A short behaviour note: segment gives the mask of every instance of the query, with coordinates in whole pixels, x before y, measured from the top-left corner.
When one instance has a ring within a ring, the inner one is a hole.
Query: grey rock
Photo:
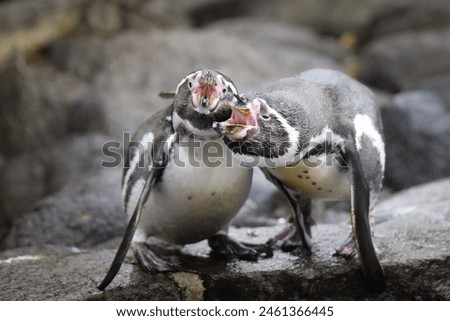
[[[47,102],[45,107],[41,99],[41,94],[44,90],[40,88],[42,83],[36,81],[37,74],[30,70],[23,60],[19,60],[15,66],[11,66],[0,72],[0,81],[2,85],[0,88],[0,99],[2,102],[2,107],[0,110],[0,131],[2,139],[0,150],[8,157],[15,155],[27,149],[37,148],[39,144],[52,144],[55,136],[60,135],[64,132],[64,122],[63,112]],[[45,79],[46,74],[42,72],[41,77]],[[43,109],[47,108],[48,112]]]
[[[419,88],[425,90],[430,91],[437,95],[446,104],[447,110],[450,110],[450,91],[447,89],[450,88],[450,73],[442,73],[425,79],[419,83]]]
[[[236,36],[246,43],[250,45],[256,50],[262,50],[267,56],[273,58],[272,63],[278,66],[278,68],[284,68],[282,64],[295,60],[288,56],[290,47],[292,50],[291,55],[297,54],[303,54],[312,56],[317,55],[316,59],[310,57],[311,63],[318,63],[322,60],[323,65],[327,65],[331,68],[336,68],[335,64],[340,65],[348,56],[346,50],[337,42],[335,38],[323,36],[312,30],[301,26],[289,26],[273,21],[262,20],[259,18],[237,18],[223,20],[209,25],[207,29],[219,29]]]
[[[23,0],[21,1],[6,1],[0,4],[0,27],[3,31],[35,26],[39,21],[46,17],[55,13],[59,13],[81,4],[86,0],[47,0],[43,1]]]
[[[191,26],[193,21],[188,17],[191,9],[205,2],[205,0],[187,0],[189,1],[177,0],[162,1],[132,0],[112,0],[108,1],[119,5],[121,9],[122,26],[126,29],[138,29],[147,30],[149,27],[154,28],[168,28],[176,26]],[[206,1],[211,3],[212,1]]]
[[[245,1],[233,0],[217,0],[213,1],[205,1],[189,7],[185,14],[189,17],[191,24],[197,27],[204,27],[216,21],[224,20],[237,17],[258,17],[265,20],[271,20],[276,18],[276,13],[278,12],[279,2],[267,0],[249,0]]]
[[[82,4],[86,0],[77,0],[73,1],[63,0],[48,0],[34,1],[27,0],[23,1],[11,1],[0,3],[0,28],[2,32],[0,35],[0,68],[10,60],[13,60],[15,55],[21,55],[25,53],[33,55],[41,48],[47,45],[54,40],[65,36],[69,33],[76,29],[80,21]]]
[[[357,259],[349,262],[331,256],[334,251],[350,230],[349,224],[320,224],[313,228],[314,244],[313,256],[308,256],[301,252],[291,254],[275,251],[274,257],[256,262],[230,261],[209,257],[209,250],[206,241],[186,246],[180,255],[187,268],[199,271],[198,275],[193,273],[148,275],[129,261],[124,264],[116,278],[104,293],[94,288],[104,276],[114,255],[115,249],[66,254],[48,255],[16,253],[21,255],[0,259],[0,278],[5,281],[0,284],[1,300],[162,300],[202,299],[207,300],[450,300],[450,286],[448,274],[450,239],[448,235],[450,228],[450,178],[403,191],[380,203],[375,216],[388,218],[375,226],[374,240],[381,251],[379,255],[387,280],[387,290],[382,293],[373,293],[366,290]],[[272,227],[231,229],[232,237],[249,242],[260,243],[278,232],[286,226],[282,224]]]
[[[13,218],[20,215],[24,211],[30,208],[31,205],[42,198],[46,195],[46,187],[45,183],[46,179],[45,167],[38,161],[34,155],[26,155],[28,156],[14,158],[9,162],[0,168],[0,217],[3,222],[0,226],[2,227],[10,223]]]
[[[445,28],[440,30],[414,31],[395,34],[377,39],[369,44],[361,51],[360,68],[359,78],[365,82],[376,87],[395,92],[420,88],[422,83],[428,79],[443,75],[450,73],[450,61],[448,58],[450,55],[450,28]]]
[[[358,40],[357,46],[362,47],[366,44],[375,39],[380,38],[397,33],[415,31],[435,29],[448,27],[450,24],[450,3],[445,0],[433,0],[429,1],[414,0],[390,2],[386,3],[377,10],[372,13],[366,24],[356,31]]]
[[[128,300],[132,299],[139,300],[180,300],[179,288],[166,276],[162,274],[148,279],[147,274],[142,273],[134,266],[130,264],[123,265],[122,272],[115,280],[118,286],[115,290],[103,293],[96,289],[98,281],[106,271],[105,267],[109,265],[112,253],[108,251],[89,252],[72,255],[65,254],[43,255],[36,254],[32,255],[19,256],[0,261],[2,280],[9,280],[0,284],[0,300]]]
[[[393,189],[398,190],[440,178],[450,176],[450,157],[448,151],[450,147],[450,112],[439,96],[431,92],[425,91],[413,91],[395,95],[390,103],[382,108],[382,119],[384,127],[386,146],[386,163],[385,184]]]
[[[182,17],[188,17],[192,25],[204,27],[214,22],[237,17],[254,17],[266,21],[276,21],[288,24],[306,26],[322,34],[338,36],[346,32],[357,33],[361,42],[365,42],[377,36],[401,31],[440,27],[448,25],[450,8],[446,0],[433,0],[425,2],[421,0],[401,0],[394,2],[387,0],[344,0],[332,2],[325,0],[282,0],[278,1],[258,0],[241,1],[237,0],[193,1],[181,1],[173,0],[162,3],[152,3],[151,8],[158,9],[159,13],[171,16],[175,18]]]
[[[62,39],[51,44],[48,48],[48,58],[50,63],[58,69],[66,73],[73,73],[81,80],[92,82],[97,73],[102,72],[102,61],[105,54],[105,43],[107,43],[107,38],[103,35],[89,35],[91,36],[74,35],[73,37]],[[111,35],[108,37],[116,37],[116,35]]]
[[[96,134],[89,134],[85,135],[76,135],[66,139],[49,148],[42,148],[7,160],[0,168],[0,217],[9,222],[14,219],[18,219],[24,212],[30,210],[32,205],[49,194],[55,193],[70,182],[74,184],[87,177],[93,176],[98,172],[102,161],[107,159],[102,153],[102,145],[111,139],[105,136]]]
[[[450,239],[449,235],[450,227],[450,178],[444,179],[414,187],[396,194],[391,198],[379,204],[375,215],[379,217],[391,217],[375,227],[375,237],[381,251],[380,257],[381,261],[392,260],[394,264],[390,264],[393,272],[399,272],[399,267],[405,265],[410,267],[404,271],[406,279],[411,279],[411,283],[404,282],[405,291],[413,300],[416,294],[421,299],[428,299],[426,294],[414,293],[418,288],[414,282],[419,274],[423,282],[423,287],[434,291],[437,299],[448,300],[449,290],[448,264],[450,263]],[[416,264],[421,266],[420,270],[415,270]]]
[[[90,28],[95,31],[102,32],[111,32],[116,31],[120,29],[122,25],[121,15],[120,10],[118,5],[112,2],[102,1],[94,1],[88,8],[86,12],[86,21]]]
[[[48,147],[68,136],[71,131],[81,131],[86,128],[90,128],[95,121],[95,131],[101,131],[104,123],[102,111],[96,107],[96,111],[78,108],[89,96],[89,86],[72,75],[67,73],[61,73],[51,66],[44,64],[30,64],[23,59],[17,59],[16,63],[0,71],[0,100],[2,104],[0,111],[0,133],[2,140],[0,151],[8,158],[18,155],[23,152],[29,152],[34,150]],[[77,107],[78,111],[73,111]],[[79,128],[82,122],[81,130]]]
[[[36,204],[35,208],[31,211],[26,213],[13,222],[11,227],[0,247],[4,249],[10,249],[18,247],[53,245],[86,248],[106,241],[116,236],[122,235],[126,224],[126,217],[123,210],[120,190],[121,168],[114,169],[103,169],[89,179],[67,185],[63,190],[50,196]]]
[[[67,105],[66,111],[67,121],[67,129],[70,134],[79,134],[95,132],[102,132],[106,126],[105,113],[105,109],[94,100],[91,101],[87,100],[75,100]]]
[[[74,254],[83,252],[79,248],[67,246],[53,245],[40,245],[36,246],[30,246],[5,250],[0,252],[0,260],[9,258],[13,257],[28,256],[32,256],[38,254],[42,256],[48,255],[63,254]],[[98,248],[99,250],[103,249],[102,246],[109,246],[109,248],[115,246],[115,243],[105,242],[98,246],[94,247],[97,251]]]
[[[47,169],[47,189],[48,193],[52,193],[56,192],[69,183],[74,183],[79,182],[86,177],[90,177],[95,176],[103,171],[102,164],[106,159],[106,155],[103,154],[103,148],[104,144],[112,140],[110,137],[99,134],[91,134],[82,135],[74,135],[63,142],[57,144],[52,148],[46,151],[46,155],[41,158],[45,160],[45,165]]]
[[[340,35],[345,32],[360,30],[369,21],[374,14],[389,4],[389,0],[351,0],[335,1],[331,2],[326,0],[305,0],[301,1],[291,0],[280,0],[277,13],[278,19],[285,23],[302,25],[310,27],[323,34]],[[401,0],[396,3],[406,3],[411,0]]]

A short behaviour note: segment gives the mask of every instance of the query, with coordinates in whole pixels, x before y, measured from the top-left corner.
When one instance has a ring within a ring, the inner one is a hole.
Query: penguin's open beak
[[[233,95],[225,94],[221,101],[220,108],[227,109],[231,110],[231,116],[225,121],[215,124],[214,128],[221,134],[229,137],[235,139],[243,139],[247,134],[250,129],[257,128],[258,124],[257,123],[256,118],[252,110],[248,105],[248,102],[238,95],[232,94]]]
[[[193,102],[194,106],[212,111],[216,108],[219,102],[220,98],[220,92],[218,88],[212,84],[206,83],[199,86],[193,90],[192,97]]]

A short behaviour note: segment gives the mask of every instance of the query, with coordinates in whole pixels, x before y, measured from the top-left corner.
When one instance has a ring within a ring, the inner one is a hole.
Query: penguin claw
[[[353,239],[353,235],[354,234],[350,233],[346,240],[344,244],[337,249],[333,255],[333,257],[341,257],[348,261],[349,261],[356,257],[357,253],[355,243]]]
[[[272,247],[266,244],[257,244],[245,243],[241,243],[241,245],[248,247],[254,250],[258,253],[259,257],[268,258],[269,258],[273,257],[273,252]]]
[[[340,249],[336,250],[336,251],[333,255],[333,257],[341,257],[348,261],[352,260],[356,255],[356,251],[354,247],[350,246],[342,246]]]
[[[274,237],[268,240],[266,244],[276,248],[280,248],[284,252],[291,252],[298,249],[303,248],[303,245],[300,239],[300,236],[296,227],[291,225]]]
[[[220,256],[230,258],[237,258],[243,260],[252,261],[256,261],[260,257],[269,258],[273,256],[273,253],[271,247],[265,244],[256,244],[242,243],[235,240],[223,234],[216,234],[208,239],[208,243],[212,250],[210,255],[216,256]]]
[[[160,256],[153,252],[147,244],[143,243],[134,243],[133,246],[133,250],[135,257],[142,268],[152,274],[163,272],[179,272],[184,270],[179,264],[174,257],[170,257],[170,261]]]

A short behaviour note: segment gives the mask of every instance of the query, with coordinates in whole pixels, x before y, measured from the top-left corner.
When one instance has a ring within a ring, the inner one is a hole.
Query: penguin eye
[[[224,88],[222,91],[223,94],[227,93],[229,90],[229,88]]]
[[[191,89],[193,88],[193,84],[192,81],[189,80],[187,86],[188,84],[188,88]]]
[[[264,120],[270,120],[271,118],[272,117],[268,114],[262,114],[260,117]]]

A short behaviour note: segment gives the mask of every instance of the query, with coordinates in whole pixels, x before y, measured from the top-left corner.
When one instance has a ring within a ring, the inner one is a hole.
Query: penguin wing
[[[355,136],[351,135],[347,140],[345,147],[345,159],[348,165],[351,185],[351,218],[354,237],[361,261],[364,275],[370,286],[376,290],[383,290],[385,285],[383,272],[375,252],[372,240],[369,222],[369,205],[370,195],[369,186],[365,178],[364,169],[361,163],[359,152],[357,148]]]
[[[144,178],[145,182],[140,194],[138,200],[128,223],[124,236],[108,271],[104,279],[98,287],[101,290],[105,289],[115,277],[119,270],[132,242],[133,237],[139,223],[143,207],[147,200],[153,188],[161,178],[171,156],[173,150],[172,146],[175,141],[176,135],[173,130],[172,124],[170,118],[170,110],[158,113],[140,127],[135,136],[141,138],[139,142],[145,142],[142,138],[146,135],[152,135],[151,143],[146,147],[138,148],[141,155],[134,154],[133,158],[148,160],[149,164],[142,167],[138,166],[139,162],[134,162],[134,166],[130,167],[129,161],[125,164],[123,184],[123,188],[125,196],[125,202],[127,207],[131,184]],[[128,155],[133,147],[130,142],[128,150]]]

